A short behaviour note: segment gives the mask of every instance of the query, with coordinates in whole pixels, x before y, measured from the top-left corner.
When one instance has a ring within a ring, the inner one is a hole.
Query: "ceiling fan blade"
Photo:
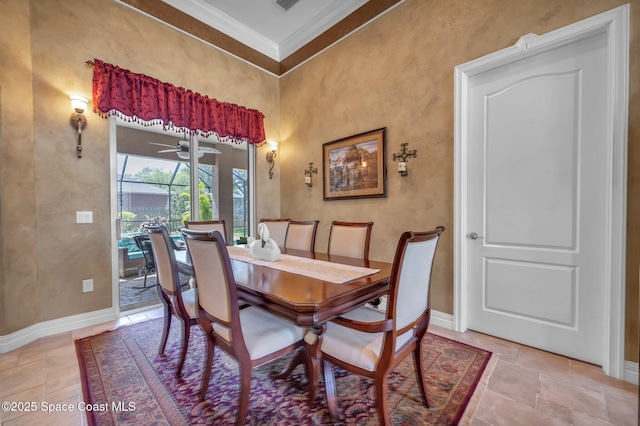
[[[170,149],[162,150],[158,151],[158,153],[177,152],[181,152],[182,150],[179,148],[172,148],[174,149]]]
[[[164,144],[162,143],[148,142],[148,144],[156,145],[158,146],[162,146],[172,148],[174,148],[175,150],[176,146],[174,145]]]
[[[221,154],[221,151],[218,150],[214,148],[208,147],[199,147],[199,151],[204,153],[217,154]]]

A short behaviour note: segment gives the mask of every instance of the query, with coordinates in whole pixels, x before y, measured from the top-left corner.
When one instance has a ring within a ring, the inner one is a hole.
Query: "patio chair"
[[[144,257],[145,264],[142,266],[144,273],[144,279],[142,287],[131,287],[134,289],[140,289],[141,292],[154,287],[158,284],[157,283],[152,286],[147,287],[147,278],[149,273],[153,273],[156,271],[156,267],[151,242],[148,235],[139,235],[133,237],[136,244],[142,253]]]

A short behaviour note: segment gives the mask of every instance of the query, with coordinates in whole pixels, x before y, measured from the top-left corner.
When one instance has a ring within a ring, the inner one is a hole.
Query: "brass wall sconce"
[[[409,151],[405,150],[409,143],[401,143],[401,152],[398,154],[393,154],[393,161],[399,160],[398,167],[398,171],[401,176],[405,177],[408,175],[407,166],[407,159],[411,157],[416,158],[417,156],[417,150]]]
[[[267,161],[270,165],[269,174],[269,178],[272,179],[273,175],[273,169],[275,164],[274,159],[276,157],[276,153],[278,144],[275,142],[270,142],[270,150],[267,152],[266,157]]]
[[[74,95],[70,95],[71,103],[72,107],[75,112],[71,115],[70,119],[70,123],[73,128],[77,130],[77,145],[76,149],[78,158],[82,158],[82,151],[81,140],[82,130],[86,128],[87,122],[86,118],[83,113],[87,107],[88,99],[82,96]]]
[[[304,172],[305,176],[305,184],[309,187],[313,186],[312,185],[312,178],[311,178],[313,174],[317,174],[317,168],[313,168],[313,162],[310,162],[309,165],[308,170],[307,168]]]

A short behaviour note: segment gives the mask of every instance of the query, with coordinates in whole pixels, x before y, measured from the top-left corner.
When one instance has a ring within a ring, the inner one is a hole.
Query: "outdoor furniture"
[[[151,242],[148,235],[139,235],[133,237],[138,247],[142,253],[144,257],[144,265],[142,266],[144,273],[144,281],[142,287],[131,287],[134,289],[140,289],[143,291],[153,287],[158,284],[147,287],[147,277],[149,273],[153,273],[156,269],[152,247]]]

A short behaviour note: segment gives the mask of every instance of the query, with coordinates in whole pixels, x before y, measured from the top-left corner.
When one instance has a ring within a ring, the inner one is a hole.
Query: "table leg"
[[[269,376],[273,379],[283,379],[289,376],[294,369],[299,365],[305,365],[307,373],[308,381],[309,402],[312,403],[315,399],[321,374],[321,358],[320,347],[322,339],[322,334],[326,329],[326,323],[320,325],[311,327],[305,336],[305,342],[307,343],[302,350],[298,351],[287,367],[279,373],[273,373]]]
[[[308,382],[309,403],[313,403],[316,396],[321,374],[321,353],[320,349],[322,340],[322,335],[326,329],[326,325],[324,323],[310,328],[305,337],[307,344],[304,349],[307,354],[307,365],[309,384]]]

